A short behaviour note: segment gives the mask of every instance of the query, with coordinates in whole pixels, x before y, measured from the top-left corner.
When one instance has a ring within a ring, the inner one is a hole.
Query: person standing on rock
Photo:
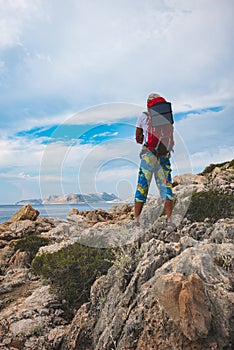
[[[140,155],[141,160],[139,169],[137,189],[135,195],[134,212],[135,218],[133,226],[141,226],[139,221],[141,212],[146,201],[152,177],[154,175],[157,187],[159,188],[160,195],[164,202],[164,206],[167,218],[167,222],[165,229],[169,232],[176,231],[176,226],[172,221],[173,198],[172,187],[170,152],[173,148],[174,143],[173,138],[173,120],[171,108],[171,104],[158,94],[153,93],[148,96],[147,103],[147,112],[143,112],[139,117],[137,121],[135,139],[136,137],[136,142],[143,145]],[[153,125],[152,114],[159,116],[162,122],[159,122],[160,125]],[[169,116],[167,123],[166,130],[160,131],[163,120]],[[156,128],[155,134],[151,133],[152,125]],[[162,135],[166,134],[166,137],[160,135],[159,135],[162,131]]]

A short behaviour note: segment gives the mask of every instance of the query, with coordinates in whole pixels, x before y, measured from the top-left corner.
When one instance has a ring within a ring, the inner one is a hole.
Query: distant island
[[[28,203],[32,205],[51,204],[80,204],[84,203],[107,202],[121,202],[122,200],[112,193],[101,192],[101,193],[79,194],[75,194],[55,195],[51,195],[47,198],[43,199],[32,199],[22,200],[15,203],[17,205],[24,205]]]

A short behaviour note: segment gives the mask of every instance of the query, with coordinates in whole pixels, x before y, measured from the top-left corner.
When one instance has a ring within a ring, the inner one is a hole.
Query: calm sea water
[[[75,204],[71,205],[65,204],[37,205],[32,205],[32,207],[40,212],[40,216],[43,217],[49,217],[66,218],[66,217],[68,213],[72,208],[76,208],[80,211],[94,210],[99,208],[104,210],[108,210],[110,207],[123,204],[124,203],[116,203],[101,202],[97,203],[93,203]],[[14,213],[18,211],[22,206],[23,205],[0,205],[0,223],[5,222],[3,221],[8,221]]]

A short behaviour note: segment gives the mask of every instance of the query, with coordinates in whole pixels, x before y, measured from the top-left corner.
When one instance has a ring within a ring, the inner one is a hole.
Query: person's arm
[[[143,134],[143,129],[139,127],[136,127],[136,135],[135,133],[136,142],[142,144],[143,142],[144,137]]]

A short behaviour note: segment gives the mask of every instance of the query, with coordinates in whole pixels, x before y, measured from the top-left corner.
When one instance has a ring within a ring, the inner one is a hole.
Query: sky
[[[152,92],[159,93],[172,103],[175,123],[175,148],[171,158],[173,176],[185,173],[199,173],[209,164],[227,161],[234,158],[233,126],[234,98],[233,37],[234,27],[233,20],[234,0],[96,0],[0,0],[0,204],[13,204],[20,200],[72,193],[84,193],[103,192],[113,193],[123,199],[134,195],[137,180],[140,146],[135,143],[134,136],[137,118],[146,107],[147,96]],[[152,184],[152,193],[157,193],[156,187]]]

